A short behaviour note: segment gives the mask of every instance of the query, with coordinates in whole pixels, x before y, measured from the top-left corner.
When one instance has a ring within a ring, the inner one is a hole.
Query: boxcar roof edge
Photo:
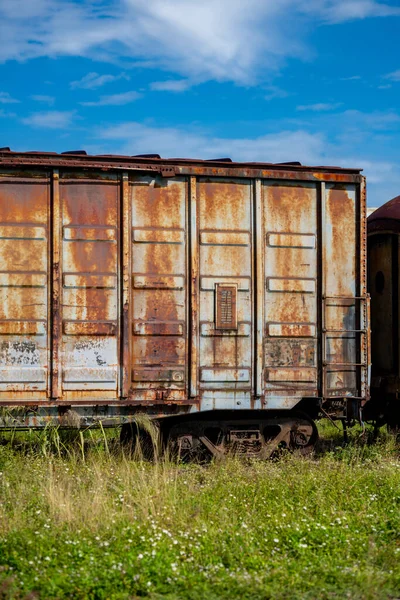
[[[203,174],[208,175],[221,175],[221,170],[230,174],[238,171],[237,176],[254,177],[262,176],[262,171],[294,172],[294,178],[301,172],[313,173],[317,172],[347,175],[360,175],[362,168],[347,168],[335,166],[305,166],[298,163],[234,162],[226,158],[209,160],[185,158],[161,158],[156,154],[148,155],[127,156],[113,155],[88,155],[83,151],[75,151],[62,153],[33,151],[29,152],[14,152],[7,148],[0,148],[0,165],[5,166],[47,167],[54,168],[60,167],[64,168],[73,167],[89,168],[139,170],[160,172],[166,176],[176,174],[184,174],[187,167],[188,171],[195,169],[197,175]]]

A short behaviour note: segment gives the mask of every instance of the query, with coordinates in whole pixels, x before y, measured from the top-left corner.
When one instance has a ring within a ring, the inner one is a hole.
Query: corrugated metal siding
[[[104,178],[98,174],[92,179],[79,179],[72,173],[64,173],[60,179],[59,201],[60,205],[60,273],[62,294],[61,303],[62,334],[60,340],[62,397],[73,398],[79,392],[80,399],[97,395],[114,399],[118,397],[119,370],[119,344],[118,337],[119,294],[120,196],[120,185],[118,176]]]
[[[18,179],[9,177],[5,174],[0,186],[0,397],[18,397],[43,399],[47,398],[49,383],[49,330],[48,326],[49,278],[49,266],[50,180],[42,173],[40,178],[22,180],[21,184]]]
[[[317,212],[318,208],[318,190],[316,184],[271,181],[263,184],[265,263],[265,354],[264,363],[265,395],[268,405],[277,408],[284,402],[286,406],[294,405],[302,396],[318,396],[319,387],[318,382],[317,344],[318,322],[317,299],[318,295],[317,252],[318,228]]]
[[[136,399],[159,401],[184,400],[188,395],[187,338],[187,228],[187,181],[182,178],[167,179],[160,177],[141,177],[130,182],[129,205],[127,209],[131,211],[132,242],[130,247],[132,273],[130,295],[131,311],[129,375],[130,379],[128,395]]]
[[[236,408],[291,408],[303,397],[366,396],[365,248],[365,207],[361,177],[357,183],[351,175],[317,173],[311,181],[311,174],[285,172],[285,179],[248,177],[221,177],[195,175],[200,167],[188,167],[186,175],[170,176],[76,169],[45,174],[20,168],[0,175],[0,300],[0,402],[24,401],[78,403],[193,404],[195,409]]]
[[[239,403],[250,404],[253,391],[253,294],[252,259],[253,255],[252,186],[250,180],[219,180],[199,179],[197,185],[199,260],[199,378],[199,392],[202,398],[202,408],[234,408]],[[219,307],[225,312],[225,323],[217,322],[218,303],[227,305]],[[229,296],[224,300],[222,294],[224,289]],[[218,295],[218,286],[223,289]]]

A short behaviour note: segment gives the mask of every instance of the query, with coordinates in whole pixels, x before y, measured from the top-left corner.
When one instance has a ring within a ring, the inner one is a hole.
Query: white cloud
[[[254,137],[235,138],[214,136],[207,131],[192,128],[160,127],[133,122],[122,123],[99,130],[95,134],[101,143],[90,150],[94,153],[108,152],[125,155],[148,153],[158,153],[164,157],[178,156],[208,159],[229,156],[236,161],[284,162],[297,160],[306,165],[335,165],[354,168],[362,168],[367,176],[369,200],[373,205],[380,205],[396,194],[400,185],[400,172],[398,156],[393,151],[393,139],[381,135],[382,124],[395,119],[394,113],[362,113],[358,111],[344,111],[343,113],[329,114],[315,113],[315,123],[293,130],[287,129]],[[326,120],[326,132],[322,134],[322,119]],[[321,129],[317,129],[320,122]]]
[[[197,82],[208,80],[231,81],[242,84],[251,84],[261,79],[267,80],[290,58],[304,58],[311,54],[304,41],[310,25],[332,24],[359,19],[400,15],[400,8],[374,0],[261,0],[227,0],[124,0],[86,0],[82,2],[67,0],[0,0],[0,60],[24,60],[41,56],[83,56],[100,60],[120,60],[124,58],[141,62],[143,66],[160,68]],[[99,86],[104,84],[98,79]]]
[[[150,84],[150,89],[154,91],[164,91],[177,92],[181,92],[185,91],[191,86],[190,81],[183,79],[179,80],[170,80],[154,82]]]
[[[393,131],[400,126],[400,115],[393,111],[374,111],[370,113],[366,113],[358,110],[351,109],[345,111],[341,114],[342,124],[351,129],[358,129],[359,131],[370,132],[382,130],[388,130]]]
[[[0,109],[0,118],[12,118],[16,117],[16,114],[11,112],[8,112],[3,109]]]
[[[274,134],[269,134],[253,138],[221,138],[210,135],[206,132],[174,127],[157,127],[134,122],[126,122],[115,126],[111,126],[98,132],[98,138],[105,140],[112,141],[115,152],[130,155],[140,153],[158,153],[163,157],[180,156],[185,156],[208,159],[220,156],[231,156],[234,160],[243,161],[251,161],[258,160],[268,162],[279,162],[291,160],[299,160],[298,155],[302,154],[302,160],[308,163],[313,163],[318,159],[324,147],[324,140],[322,134],[310,134],[305,131],[284,131]]]
[[[265,96],[265,100],[271,100],[277,98],[285,98],[289,96],[290,94],[286,91],[282,89],[277,86],[273,86],[271,85],[266,88],[268,92]]]
[[[125,105],[134,101],[142,97],[142,95],[135,91],[130,91],[128,92],[104,96],[101,96],[99,100],[95,101],[79,102],[83,106],[118,106]]]
[[[0,92],[0,104],[10,104],[19,103],[20,101],[10,96],[11,95],[7,92]]]
[[[304,105],[300,105],[296,107],[296,110],[301,111],[311,111],[316,112],[327,111],[331,111],[336,109],[342,105],[342,103],[316,103],[314,104]]]
[[[304,10],[314,11],[316,13],[320,12],[322,18],[327,22],[336,23],[373,17],[377,17],[400,16],[400,7],[396,7],[385,3],[374,0],[311,0],[308,2],[304,2]]]
[[[69,127],[72,125],[74,116],[75,115],[74,111],[49,111],[47,112],[39,112],[31,114],[30,116],[22,119],[22,122],[26,125],[37,128],[58,129],[64,129]]]
[[[80,88],[83,89],[96,89],[108,83],[114,82],[121,79],[129,80],[130,78],[127,74],[123,73],[116,75],[106,74],[100,75],[95,72],[90,72],[79,80],[73,81],[69,84],[72,89]]]
[[[384,76],[385,79],[388,79],[394,81],[400,81],[400,69],[393,72],[389,73]]]
[[[361,80],[361,76],[359,75],[355,75],[353,76],[345,77],[341,78],[341,81],[348,81]]]
[[[53,96],[43,95],[32,95],[31,98],[36,101],[42,103],[50,105],[53,105],[55,101],[55,99]]]

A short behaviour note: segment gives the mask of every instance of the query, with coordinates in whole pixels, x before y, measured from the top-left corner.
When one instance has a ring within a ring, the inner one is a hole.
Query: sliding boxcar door
[[[84,400],[88,398],[116,398],[118,393],[119,375],[118,311],[119,301],[118,278],[120,180],[118,176],[94,174],[88,180],[66,173],[60,179],[59,192],[60,230],[61,282],[61,301],[60,312],[62,329],[58,360],[60,367],[62,397]]]

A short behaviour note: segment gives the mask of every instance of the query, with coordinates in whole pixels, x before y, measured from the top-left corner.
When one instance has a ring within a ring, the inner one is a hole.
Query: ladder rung
[[[362,333],[366,334],[368,330],[364,329],[356,330],[352,330],[332,329],[323,329],[322,332],[325,333]]]
[[[324,367],[328,366],[341,367],[358,366],[366,368],[368,364],[364,363],[332,363],[324,361],[323,360],[323,365]]]
[[[349,300],[366,300],[368,299],[364,296],[350,296],[352,297],[344,296],[323,296],[322,299],[324,300],[328,300],[332,299],[332,300],[336,299]]]

